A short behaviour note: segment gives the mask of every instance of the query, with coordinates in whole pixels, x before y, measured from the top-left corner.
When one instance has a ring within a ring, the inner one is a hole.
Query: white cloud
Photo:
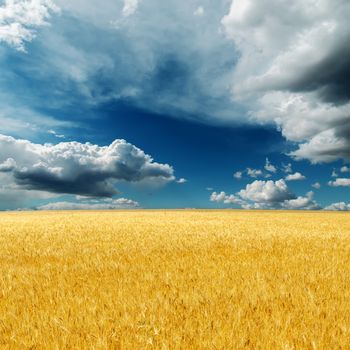
[[[263,175],[262,171],[257,169],[247,168],[247,175],[253,178],[256,178]]]
[[[294,198],[293,194],[290,192],[284,180],[282,179],[275,182],[271,180],[267,181],[261,181],[257,180],[252,183],[247,185],[246,188],[238,192],[238,195],[245,200],[251,201],[257,203],[269,204],[273,204],[277,203]]]
[[[316,189],[320,189],[321,188],[321,184],[318,182],[314,182],[316,183],[312,184],[312,187]]]
[[[341,186],[346,187],[350,187],[350,178],[338,178],[334,180],[336,181],[329,181],[328,184],[329,186],[334,187],[339,187]]]
[[[213,192],[210,197],[210,201],[215,202],[222,202],[225,204],[233,204],[240,205],[244,204],[244,201],[243,201],[238,197],[234,195],[228,195],[224,192],[223,191],[219,193],[215,192]]]
[[[333,169],[331,176],[332,177],[336,177],[334,178],[338,177],[338,176],[337,172]]]
[[[342,166],[344,167],[341,167],[340,172],[345,173],[349,173],[350,172],[350,168],[346,166]]]
[[[341,211],[350,211],[350,203],[340,202],[338,203],[334,203],[324,208],[324,210]]]
[[[242,179],[242,175],[243,175],[242,171],[239,171],[235,172],[233,176],[234,176],[234,178],[238,179]]]
[[[308,159],[313,162],[330,162],[340,158],[350,159],[350,91],[348,82],[343,80],[350,70],[349,62],[350,52],[348,44],[350,33],[348,22],[350,14],[350,2],[342,0],[295,0],[292,5],[288,0],[277,1],[271,0],[234,0],[228,15],[222,21],[226,35],[233,40],[241,55],[233,79],[233,92],[234,98],[251,106],[250,118],[258,122],[275,122],[288,140],[302,143],[299,149],[291,154],[298,159]]]
[[[116,140],[108,146],[100,146],[89,143],[69,142],[62,142],[55,145],[51,144],[35,144],[29,141],[17,139],[0,134],[0,164],[2,164],[2,176],[7,176],[4,183],[14,184],[21,189],[43,191],[64,194],[75,194],[89,196],[109,197],[117,193],[115,183],[121,181],[135,183],[164,184],[174,180],[173,168],[167,164],[155,163],[151,157],[138,148],[124,140]]]
[[[136,12],[139,5],[139,0],[124,0],[124,5],[122,11],[124,17],[128,17],[132,15]]]
[[[286,181],[293,181],[304,180],[307,178],[299,172],[295,172],[294,174],[290,174],[285,177]]]
[[[50,0],[5,0],[3,5],[0,8],[0,40],[14,47],[20,51],[25,51],[25,42],[29,42],[36,36],[36,28],[43,26],[48,25],[48,19],[50,19],[51,13],[59,12],[59,8]]]
[[[176,181],[178,184],[183,184],[187,182],[188,182],[188,180],[184,178],[181,178]]]
[[[298,210],[296,209],[316,210],[321,208],[313,198],[314,194],[312,191],[308,192],[305,197],[301,196],[297,197],[290,191],[286,183],[283,179],[276,181],[262,181],[256,180],[252,183],[247,185],[245,189],[240,190],[238,193],[229,195],[224,192],[213,192],[210,199],[213,202],[228,204],[235,204],[240,206],[244,209],[291,209]]]
[[[44,205],[38,207],[35,209],[42,210],[102,210],[125,209],[134,209],[139,207],[139,203],[135,201],[129,199],[123,198],[118,199],[104,200],[93,200],[81,202],[70,202],[66,201],[62,202],[54,202]]]
[[[314,193],[310,190],[305,197],[300,196],[294,199],[287,200],[282,203],[282,207],[286,209],[296,210],[300,209],[309,210],[316,210],[320,209],[320,207],[313,199]]]
[[[266,162],[264,168],[265,170],[269,172],[276,173],[277,169],[274,165],[271,164],[268,158],[266,158]]]

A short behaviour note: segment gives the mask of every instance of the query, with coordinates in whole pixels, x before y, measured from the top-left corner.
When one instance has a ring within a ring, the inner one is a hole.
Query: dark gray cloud
[[[295,92],[305,92],[316,91],[318,95],[324,102],[336,104],[344,104],[350,102],[350,48],[348,44],[350,39],[350,36],[346,36],[338,45],[340,47],[332,51],[318,63],[313,65],[306,70],[301,72],[302,74],[296,76],[295,80],[290,82],[285,88]]]

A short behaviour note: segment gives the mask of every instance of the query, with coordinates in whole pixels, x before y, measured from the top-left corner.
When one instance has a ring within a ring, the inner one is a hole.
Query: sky
[[[0,0],[0,210],[121,209],[150,208],[204,208],[350,210],[350,2],[346,0],[166,0]]]

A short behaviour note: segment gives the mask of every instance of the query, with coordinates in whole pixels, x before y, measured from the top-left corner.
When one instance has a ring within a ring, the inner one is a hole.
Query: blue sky
[[[0,206],[0,210],[34,209],[200,208],[291,209],[315,209],[350,210],[350,93],[349,2],[340,0],[311,0],[290,2],[283,0],[158,1],[152,0],[89,1],[73,0],[0,0]]]

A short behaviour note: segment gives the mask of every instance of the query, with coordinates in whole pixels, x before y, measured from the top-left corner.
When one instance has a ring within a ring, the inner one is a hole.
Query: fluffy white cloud
[[[55,202],[40,206],[35,209],[42,210],[102,210],[125,209],[134,209],[139,207],[139,203],[135,201],[129,199],[123,198],[117,198],[119,199],[101,200],[92,200],[80,202],[70,202],[66,201],[62,202]]]
[[[305,197],[300,196],[294,199],[286,200],[282,203],[282,207],[286,209],[296,210],[300,209],[309,210],[316,210],[320,209],[320,207],[313,199],[314,193],[310,190]]]
[[[294,174],[290,174],[285,177],[286,181],[294,181],[303,180],[307,178],[299,172],[295,172]]]
[[[26,140],[17,139],[0,134],[0,158],[1,170],[0,175],[5,176],[8,185],[13,184],[22,189],[64,194],[65,193],[92,196],[109,197],[117,193],[115,182],[119,181],[145,183],[163,184],[174,180],[173,168],[167,164],[155,163],[151,157],[138,148],[124,140],[116,140],[108,146],[100,146],[89,143],[84,144],[77,142],[63,142],[55,145],[51,144],[36,144]]]
[[[228,195],[224,192],[223,191],[219,193],[215,192],[214,192],[211,194],[210,199],[212,202],[216,202],[220,203],[221,202],[225,204],[230,204],[243,205],[244,203],[244,201],[238,197],[234,195]]]
[[[350,187],[350,178],[338,178],[334,180],[336,181],[330,181],[329,180],[328,185],[334,187],[339,187],[341,186],[346,187]]]
[[[341,211],[350,211],[350,203],[340,202],[338,203],[334,203],[324,208],[324,210]]]
[[[25,51],[25,42],[31,41],[35,36],[36,32],[35,28],[48,25],[48,20],[53,12],[59,12],[59,8],[50,0],[5,0],[4,4],[0,8],[0,41],[3,41],[21,51]]]
[[[292,2],[285,0],[277,1],[271,0],[233,0],[229,14],[222,21],[227,36],[233,40],[241,55],[233,78],[233,91],[235,99],[249,103],[253,106],[250,114],[251,118],[261,122],[275,122],[287,139],[302,143],[299,149],[291,154],[297,158],[304,158],[314,162],[329,162],[341,158],[350,159],[350,97],[349,80],[343,78],[348,76],[350,71],[350,49],[348,44],[350,36],[348,21],[350,14],[350,2],[342,0],[297,0]]]
[[[257,180],[252,183],[247,185],[246,188],[238,192],[238,195],[245,200],[251,201],[256,203],[273,204],[281,202],[285,200],[293,199],[294,195],[290,192],[287,185],[283,179],[276,181],[261,181]]]
[[[321,188],[321,184],[319,182],[315,182],[317,183],[312,184],[312,187],[316,189],[320,189]]]
[[[183,184],[187,182],[188,182],[188,180],[184,178],[181,178],[176,181],[178,184]]]
[[[291,209],[295,210],[299,209],[312,210],[317,210],[321,208],[313,198],[314,194],[312,191],[308,192],[305,197],[301,196],[297,197],[290,191],[286,183],[283,179],[276,181],[259,181],[257,180],[252,183],[247,185],[246,188],[235,194],[227,194],[224,192],[212,192],[210,199],[213,202],[238,205],[245,209]]]

